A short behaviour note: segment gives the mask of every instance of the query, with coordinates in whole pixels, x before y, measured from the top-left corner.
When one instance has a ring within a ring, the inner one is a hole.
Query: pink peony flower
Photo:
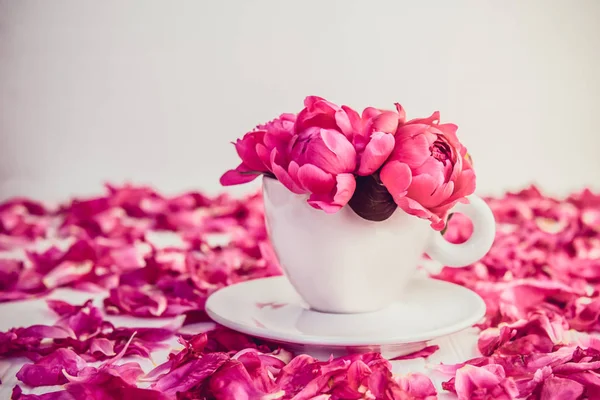
[[[305,99],[305,107],[298,115],[295,130],[301,143],[307,137],[321,137],[321,142],[317,141],[317,162],[320,168],[336,177],[336,188],[331,190],[332,180],[328,179],[328,186],[318,188],[320,192],[315,192],[314,184],[299,182],[299,186],[291,184],[285,185],[292,191],[298,186],[313,194],[309,200],[310,204],[327,212],[336,212],[351,199],[356,187],[354,175],[368,176],[379,170],[394,149],[395,140],[394,136],[399,125],[405,121],[405,114],[402,108],[397,104],[397,111],[380,110],[372,107],[366,108],[361,115],[349,107],[336,105],[320,97],[312,96]],[[289,175],[297,175],[297,150],[292,149],[291,155],[292,161],[289,167]],[[370,215],[369,211],[362,212],[362,199],[351,206],[364,217]],[[312,181],[323,181],[326,176],[311,168]],[[298,179],[289,179],[286,174],[279,174],[275,171],[275,176],[285,184],[291,180],[298,183]],[[318,145],[326,138],[322,135],[327,135],[327,142],[331,143],[335,142],[336,147]],[[389,212],[379,212],[383,216],[389,216]],[[297,146],[297,142],[293,142],[293,146]]]
[[[307,97],[305,101],[305,107],[298,115],[294,128],[294,135],[289,145],[289,153],[283,154],[277,149],[271,153],[271,161],[274,175],[290,190],[296,193],[310,193],[308,203],[315,208],[331,213],[336,212],[349,202],[357,185],[353,174],[356,168],[357,162],[356,150],[342,129],[336,124],[336,114],[345,112],[342,109],[323,99],[316,97]]]
[[[430,118],[412,120],[399,127],[395,136],[395,147],[380,173],[380,178],[398,205],[409,214],[430,220],[433,228],[437,230],[443,229],[445,225],[445,217],[449,209],[464,197],[473,193],[475,189],[475,177],[470,160],[465,147],[461,145],[456,136],[457,125],[451,124],[439,124],[439,113],[435,112]]]
[[[220,179],[221,184],[225,186],[240,184],[250,182],[260,175],[273,172],[271,164],[271,158],[273,153],[281,156],[285,155],[285,151],[292,137],[292,133],[296,116],[293,114],[282,114],[280,117],[268,123],[259,126],[253,131],[247,133],[242,139],[238,139],[234,144],[237,152],[242,161],[238,167],[232,170],[227,171]]]
[[[363,110],[362,116],[348,106],[339,106],[317,96],[306,97],[305,104],[306,108],[298,114],[297,131],[301,131],[311,127],[317,126],[322,128],[333,129],[345,135],[352,144],[357,154],[357,169],[356,174],[360,176],[368,176],[377,171],[387,159],[393,150],[395,141],[394,136],[399,125],[405,122],[405,113],[400,105],[396,104],[397,111],[382,110],[370,107]]]
[[[396,104],[397,112],[382,110],[371,107],[366,108],[362,114],[362,127],[353,137],[353,142],[359,154],[359,158],[360,162],[357,174],[361,176],[367,176],[372,174],[379,170],[393,151],[395,144],[395,136],[397,128],[405,122],[405,112],[399,104]]]
[[[334,213],[347,204],[360,216],[368,220],[379,221],[387,219],[399,206],[410,214],[430,220],[434,229],[443,230],[446,214],[452,206],[475,190],[475,178],[469,156],[456,137],[456,126],[452,124],[440,124],[437,111],[429,118],[407,121],[404,109],[397,103],[395,111],[366,107],[361,114],[347,106],[339,106],[318,96],[308,96],[304,102],[304,107],[297,115],[287,114],[248,133],[234,144],[242,162],[236,169],[228,171],[220,178],[223,185],[231,185],[249,182],[262,174],[276,178],[294,194],[309,194],[308,203],[315,208]]]

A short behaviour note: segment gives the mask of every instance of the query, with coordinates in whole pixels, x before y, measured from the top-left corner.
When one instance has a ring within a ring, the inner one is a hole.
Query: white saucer
[[[282,344],[289,348],[321,358],[353,352],[378,351],[390,358],[418,351],[425,346],[427,341],[465,329],[477,323],[485,314],[485,303],[477,294],[461,286],[442,281],[424,278],[415,279],[399,300],[385,309],[373,313],[355,314],[329,314],[311,310],[302,300],[285,277],[274,277],[248,281],[223,288],[209,297],[206,304],[206,312],[216,322],[231,329],[257,337]]]

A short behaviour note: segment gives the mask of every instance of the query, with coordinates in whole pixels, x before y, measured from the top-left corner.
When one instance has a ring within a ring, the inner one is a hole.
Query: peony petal
[[[337,125],[340,130],[347,138],[351,138],[353,135],[353,128],[349,118],[345,111],[342,109],[335,111],[335,120]]]
[[[355,191],[356,187],[356,182],[355,178],[353,174],[340,174],[336,176],[336,191],[333,200],[335,204],[343,207],[349,202],[353,195]]]
[[[343,106],[335,112],[335,120],[338,127],[343,134],[349,139],[351,139],[355,135],[360,133],[361,126],[361,122],[360,117],[356,111],[347,106]]]
[[[423,164],[418,167],[413,168],[413,175],[424,175],[429,177],[436,182],[435,186],[438,187],[451,180],[451,175],[453,171],[452,166],[449,161],[445,165],[433,157],[429,157]]]
[[[197,385],[203,384],[205,380],[215,373],[229,358],[223,353],[212,353],[183,365],[160,378],[156,383],[151,386],[152,389],[157,390],[169,396],[174,396],[179,392],[184,392]]]
[[[395,103],[395,105],[399,118],[399,125],[403,125],[406,121],[406,113],[404,109],[399,103]]]
[[[316,103],[326,100],[324,98],[317,96],[313,95],[311,96],[306,96],[303,103],[306,108],[310,108],[314,107]]]
[[[432,400],[437,400],[437,392],[430,378],[423,374],[419,373],[413,373],[398,378],[398,381],[401,388],[415,399]]]
[[[454,124],[450,123],[445,123],[447,124],[441,124],[437,125],[437,127],[451,142],[456,144],[460,144],[460,143],[456,135],[457,129],[458,131],[458,126]]]
[[[473,194],[476,188],[476,179],[475,174],[473,170],[463,170],[461,174],[456,178],[454,192],[448,201],[455,201],[470,195]]]
[[[451,196],[454,188],[454,184],[452,181],[438,186],[438,182],[435,177],[425,174],[421,175],[413,176],[412,181],[407,194],[408,197],[417,201],[425,208],[430,209],[433,213],[434,209],[441,208],[440,212],[436,212],[440,217],[444,215],[447,209],[452,205],[447,203]],[[442,206],[446,206],[445,210]]]
[[[408,121],[406,124],[419,124],[432,125],[436,125],[438,124],[440,119],[440,115],[439,111],[435,111],[432,115],[426,118],[419,118]]]
[[[250,375],[240,361],[232,360],[227,362],[213,374],[210,379],[210,390],[216,399],[259,399],[264,398],[265,393],[260,391],[255,385]]]
[[[380,179],[399,206],[398,201],[406,195],[412,180],[412,174],[408,165],[397,161],[389,161],[382,167],[380,174]]]
[[[362,126],[362,123],[361,118],[357,111],[351,108],[346,106],[342,106],[343,111],[345,112],[349,120],[352,130],[352,135],[359,134],[361,130]],[[342,131],[347,135],[348,136],[346,132]]]
[[[114,348],[114,342],[106,338],[93,338],[90,347],[90,351],[92,354],[99,353],[103,356],[112,357],[116,355]]]
[[[426,174],[414,176],[413,175],[410,186],[408,189],[408,196],[412,199],[416,200],[425,207],[427,208],[431,205],[431,201],[429,201],[435,192],[438,187],[438,181],[435,179],[436,178]]]
[[[485,356],[489,356],[495,352],[498,348],[511,339],[514,334],[510,327],[505,326],[501,328],[490,328],[480,333],[478,343],[478,348],[481,353]]]
[[[424,208],[421,204],[414,200],[408,197],[402,197],[400,198],[396,198],[394,199],[399,207],[408,214],[417,216],[417,217],[425,219],[431,219],[434,217],[430,211]]]
[[[237,140],[235,144],[236,150],[244,165],[246,165],[250,170],[261,171],[265,171],[266,167],[257,154],[256,149],[256,144],[263,144],[265,132],[263,131],[254,131],[246,134],[241,140]]]
[[[90,259],[82,262],[78,262],[64,261],[57,266],[44,277],[42,281],[46,287],[51,288],[67,285],[69,283],[78,281],[81,277],[90,273],[93,268],[93,263]]]
[[[338,132],[328,129],[320,129],[320,135],[324,143],[327,147],[336,157],[336,162],[338,165],[330,172],[354,172],[356,165],[356,152],[353,146],[346,137]]]
[[[328,194],[332,192],[335,186],[335,178],[330,174],[311,164],[305,164],[298,169],[298,178],[303,188],[311,193],[318,194]]]
[[[363,110],[362,115],[362,119],[365,120],[373,119],[374,118],[382,113],[382,111],[376,108],[372,107],[368,107]]]
[[[575,350],[573,347],[563,347],[554,352],[548,353],[531,354],[526,361],[526,365],[527,369],[534,371],[546,367],[559,367],[569,361],[573,358],[573,354]]]
[[[360,165],[358,171],[358,175],[365,176],[371,175],[381,167],[387,159],[393,150],[395,142],[392,134],[381,132],[375,132],[371,137],[371,138],[365,149],[364,153],[360,157]]]
[[[353,362],[348,369],[348,384],[354,391],[358,391],[360,387],[364,384],[364,382],[370,375],[372,371],[362,360],[358,360]]]
[[[514,381],[506,379],[504,369],[499,365],[490,364],[481,367],[477,367],[470,365],[465,365],[456,372],[455,387],[459,399],[471,399],[474,393],[481,395],[485,393],[493,394],[495,398],[506,399],[508,400],[514,398],[518,395],[518,390]]]
[[[64,301],[55,299],[47,299],[46,302],[49,308],[55,313],[59,316],[70,315],[74,314],[78,311],[78,307],[70,304]]]
[[[533,376],[527,375],[521,378],[517,378],[516,382],[519,393],[519,398],[529,398],[532,394],[534,392],[538,391],[540,384],[544,382],[552,373],[552,369],[549,367],[543,367],[535,372]]]
[[[558,377],[550,377],[544,382],[540,396],[540,399],[547,400],[558,400],[571,399],[575,400],[580,399],[583,394],[585,389],[583,385],[572,380]]]
[[[437,345],[430,345],[416,352],[401,356],[393,358],[392,360],[406,360],[418,358],[427,358],[439,350],[439,346]]]
[[[33,325],[24,329],[20,332],[21,336],[28,337],[38,338],[43,339],[63,339],[67,338],[72,337],[72,332],[70,332],[70,329],[65,329],[64,327],[56,326],[37,325]]]
[[[399,121],[399,116],[396,112],[386,111],[378,115],[373,118],[372,124],[371,128],[373,132],[381,132],[388,133],[394,135],[398,127]]]
[[[259,157],[261,161],[266,167],[269,171],[272,171],[272,168],[270,160],[270,155],[271,151],[265,145],[261,144],[257,144],[256,149],[257,156]]]
[[[274,162],[277,155],[277,150],[274,148],[271,157],[273,172],[277,179],[287,188],[294,193],[299,194],[307,193],[290,175],[284,168]],[[292,165],[298,166],[293,161],[290,165],[290,172],[292,169]]]
[[[556,374],[569,374],[577,372],[592,370],[596,370],[600,369],[600,361],[587,362],[578,362],[570,362],[560,365],[555,366],[552,371]]]
[[[69,382],[63,373],[63,370],[72,375],[77,374],[86,364],[84,360],[70,349],[59,348],[52,353],[36,361],[35,364],[27,364],[23,365],[16,375],[19,380],[32,387],[56,385],[61,385]]]
[[[335,203],[330,194],[311,194],[308,199],[307,203],[316,209],[321,210],[329,214],[335,213],[339,211],[342,207],[341,205]]]
[[[241,184],[250,182],[257,178],[261,174],[258,172],[252,171],[242,163],[234,170],[230,170],[226,172],[221,176],[220,180],[220,184],[224,186],[228,186]]]
[[[428,139],[427,135],[423,134],[423,130],[427,130],[428,126],[415,125],[411,126],[404,126],[399,128],[395,136],[396,143],[394,151],[392,152],[391,159],[407,164],[410,168],[415,168],[420,166],[431,157],[431,152],[430,147],[432,144]]]
[[[305,99],[305,107],[298,115],[294,127],[294,131],[296,134],[300,134],[308,128],[313,127],[338,130],[335,118],[336,112],[342,108],[322,98],[315,96],[310,96]]]

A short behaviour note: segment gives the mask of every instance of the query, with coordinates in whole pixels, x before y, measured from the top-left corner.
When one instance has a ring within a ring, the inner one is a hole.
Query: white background
[[[497,193],[535,181],[554,194],[589,185],[600,187],[600,135],[596,126],[600,100],[600,2],[595,0],[461,1],[166,1],[0,0],[0,198],[16,195],[28,195],[55,201],[72,195],[100,192],[102,181],[150,183],[168,192],[190,189],[219,190],[218,179],[221,173],[239,162],[230,141],[284,111],[299,111],[304,95],[315,94],[361,109],[365,106],[391,107],[394,101],[402,102],[411,116],[424,116],[439,108],[443,119],[460,125],[459,135],[474,156],[479,193]]]

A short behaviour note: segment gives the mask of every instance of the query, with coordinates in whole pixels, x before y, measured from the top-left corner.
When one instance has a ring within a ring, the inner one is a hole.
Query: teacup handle
[[[440,234],[435,234],[427,247],[426,252],[431,258],[447,266],[454,267],[461,267],[469,265],[481,259],[490,249],[494,241],[496,229],[494,216],[488,205],[479,197],[475,195],[467,196],[469,204],[458,203],[449,211],[452,213],[460,213],[465,215],[471,219],[473,226],[473,231],[471,236],[466,242],[459,244],[454,244],[449,242]]]

